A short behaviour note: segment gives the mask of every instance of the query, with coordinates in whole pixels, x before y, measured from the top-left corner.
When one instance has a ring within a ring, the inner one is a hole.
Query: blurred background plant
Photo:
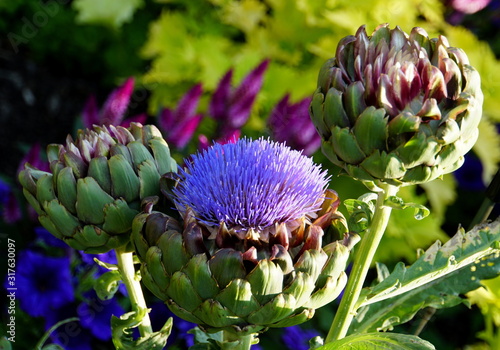
[[[198,149],[206,147],[214,141],[229,142],[241,136],[269,136],[311,155],[334,175],[331,185],[343,199],[356,198],[367,190],[349,177],[335,177],[338,171],[319,151],[319,139],[309,120],[308,105],[316,84],[318,71],[325,60],[333,56],[338,41],[365,23],[369,32],[379,24],[387,22],[408,32],[415,26],[424,27],[431,38],[443,33],[453,46],[462,48],[481,75],[485,100],[479,140],[458,172],[424,185],[404,188],[399,192],[403,200],[430,206],[432,215],[416,223],[411,212],[395,210],[376,259],[390,266],[400,260],[410,263],[416,259],[418,249],[425,248],[438,239],[444,242],[461,225],[468,228],[500,161],[500,39],[500,1],[482,0],[383,0],[366,1],[356,0],[203,0],[193,1],[159,0],[47,0],[0,1],[0,138],[2,153],[0,160],[0,239],[3,245],[7,238],[16,239],[17,269],[18,302],[16,349],[31,349],[44,332],[60,319],[80,315],[80,323],[63,325],[50,339],[58,344],[70,339],[66,349],[110,349],[109,334],[99,331],[95,322],[109,322],[109,315],[127,308],[126,299],[118,297],[115,301],[99,301],[91,290],[92,281],[102,272],[91,259],[66,247],[58,246],[37,223],[36,218],[24,202],[16,178],[20,165],[26,161],[40,168],[47,166],[44,151],[47,143],[62,143],[68,133],[95,123],[126,124],[134,120],[159,125],[178,162]],[[436,312],[421,335],[435,344],[438,349],[498,349],[500,300],[496,280],[490,280],[484,289],[468,294],[472,311],[463,306]],[[298,328],[270,331],[261,340],[259,347],[273,349],[279,344],[292,348],[313,334],[325,335],[336,306],[331,304],[319,310],[314,320]],[[183,349],[192,342],[192,336],[186,333],[192,325],[176,320],[169,347]],[[161,325],[170,314],[165,310],[152,315]],[[58,281],[60,285],[46,284],[53,273],[66,277]],[[6,309],[2,309],[1,333],[7,321]],[[34,274],[33,265],[44,266],[43,274]],[[408,327],[414,327],[427,315],[423,314]],[[2,254],[2,267],[7,264]]]

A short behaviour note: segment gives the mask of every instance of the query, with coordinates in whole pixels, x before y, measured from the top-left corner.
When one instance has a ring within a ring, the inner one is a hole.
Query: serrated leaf
[[[121,282],[121,277],[120,272],[116,270],[112,270],[105,273],[100,276],[95,280],[94,285],[94,289],[99,299],[104,300],[108,300],[113,298],[119,287]]]
[[[415,210],[414,215],[415,219],[419,220],[423,219],[430,214],[430,210],[423,205],[415,203],[405,203],[403,199],[399,197],[395,196],[391,196],[384,201],[384,205],[389,206],[394,209],[399,209],[414,208]]]
[[[327,344],[321,347],[317,348],[317,350],[426,350],[435,349],[435,347],[430,343],[414,335],[409,335],[393,333],[368,333],[366,334],[356,334]]]
[[[348,226],[350,230],[357,233],[363,232],[370,226],[373,215],[374,207],[373,203],[358,199],[347,199],[343,202],[346,207],[349,214],[348,219]]]
[[[426,251],[415,263],[408,267],[401,263],[397,265],[392,273],[376,286],[364,289],[360,301],[360,307],[358,314],[350,328],[350,333],[359,333],[391,328],[395,325],[406,322],[412,318],[418,310],[428,306],[436,308],[451,307],[463,301],[459,296],[475,289],[481,285],[481,280],[496,277],[500,272],[500,252],[495,248],[495,244],[500,238],[500,219],[490,224],[477,226],[466,234],[460,231],[446,243],[442,246],[437,242]]]
[[[148,311],[148,309],[140,308],[137,312],[133,311],[125,314],[119,317],[112,316],[111,320],[112,336],[113,344],[117,350],[148,350],[156,348],[161,349],[165,346],[172,329],[173,318],[169,318],[164,325],[158,332],[154,332],[135,340],[129,335],[132,334],[132,328],[136,328],[141,324],[142,320]]]

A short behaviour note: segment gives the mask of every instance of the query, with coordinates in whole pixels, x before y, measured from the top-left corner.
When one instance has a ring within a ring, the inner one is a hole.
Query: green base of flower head
[[[347,278],[344,272],[349,254],[349,249],[344,243],[336,241],[320,249],[305,249],[291,268],[285,261],[276,258],[259,260],[256,264],[250,263],[242,252],[229,248],[218,249],[212,254],[198,250],[203,239],[192,242],[186,241],[185,237],[201,235],[200,227],[192,226],[182,232],[174,229],[177,225],[173,219],[161,213],[140,214],[134,222],[132,238],[142,264],[141,273],[144,285],[167,305],[173,313],[185,320],[195,323],[211,333],[222,330],[241,335],[246,335],[262,331],[271,327],[288,327],[302,323],[310,319],[314,314],[314,310],[334,300],[340,293],[346,284]]]
[[[116,127],[96,127],[92,130],[80,130],[75,141],[68,135],[66,145],[49,145],[47,153],[50,164],[51,172],[40,171],[27,164],[19,176],[26,199],[38,214],[40,223],[50,232],[73,248],[88,253],[102,253],[121,247],[131,252],[130,235],[132,220],[139,212],[142,200],[150,196],[160,196],[159,179],[164,173],[176,171],[175,161],[171,158],[169,148],[156,127],[132,123],[130,128]]]
[[[335,57],[327,61],[321,69],[318,78],[318,86],[310,106],[311,118],[322,138],[322,151],[332,162],[340,167],[350,176],[367,183],[381,182],[396,186],[427,182],[458,169],[464,162],[463,156],[470,150],[477,139],[483,99],[478,72],[470,66],[465,52],[450,46],[446,38],[429,39],[426,32],[420,28],[414,28],[409,36],[398,27],[392,30],[386,25],[381,25],[368,37],[363,25],[355,35],[344,38],[339,44]]]

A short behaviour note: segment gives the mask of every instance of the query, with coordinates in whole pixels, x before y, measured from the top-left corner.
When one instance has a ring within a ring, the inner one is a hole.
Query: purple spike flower
[[[201,84],[197,84],[192,89],[188,91],[180,101],[176,109],[163,109],[159,118],[159,126],[167,141],[171,144],[178,148],[183,148],[191,139],[202,118],[202,114],[196,114],[198,103],[203,91]]]
[[[187,164],[186,169],[179,171],[183,179],[174,191],[178,205],[182,208],[191,208],[198,220],[209,226],[217,226],[223,221],[228,228],[245,230],[252,229],[262,229],[280,223],[291,221],[318,210],[329,179],[325,171],[301,153],[282,144],[263,139],[253,140],[245,138],[235,143],[229,143],[224,145],[216,144],[207,150],[193,156],[192,162]]]
[[[305,155],[311,155],[318,150],[321,144],[321,139],[312,122],[309,115],[309,107],[311,100],[310,96],[294,104],[289,103],[290,96],[288,93],[273,109],[268,120],[268,124],[272,132],[273,138],[280,142],[286,142],[292,149],[302,150]]]
[[[90,96],[86,103],[82,112],[82,120],[84,128],[91,128],[95,125],[119,125],[127,127],[133,122],[145,123],[147,117],[144,113],[124,120],[125,114],[130,102],[131,97],[134,90],[135,79],[131,77],[109,95],[100,112],[94,95]]]
[[[211,117],[220,122],[219,136],[223,138],[232,133],[243,126],[249,118],[252,107],[256,97],[262,86],[263,80],[263,76],[269,64],[269,60],[264,60],[253,70],[246,76],[238,87],[232,89],[231,84],[233,73],[232,69],[227,72],[223,77],[213,95],[209,105],[209,113]]]

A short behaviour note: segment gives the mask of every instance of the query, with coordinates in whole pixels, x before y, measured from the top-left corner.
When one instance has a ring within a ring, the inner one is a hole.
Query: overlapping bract
[[[315,309],[329,303],[339,295],[347,280],[345,269],[349,253],[348,242],[335,241],[322,248],[323,229],[331,225],[332,220],[342,220],[342,215],[336,212],[339,202],[334,191],[327,191],[324,202],[316,220],[312,222],[303,217],[292,230],[286,223],[276,224],[274,234],[264,235],[251,229],[244,236],[222,224],[215,234],[193,216],[191,210],[187,210],[182,224],[161,212],[139,214],[133,222],[132,240],[142,264],[141,272],[144,284],[177,315],[185,320],[199,324],[204,329],[213,331],[222,329],[239,334],[255,333],[270,327],[286,327],[302,323],[313,317]]]
[[[171,192],[182,219],[181,223],[160,212],[139,214],[133,222],[132,240],[142,265],[143,283],[158,297],[165,302],[175,314],[208,330],[225,330],[245,334],[257,332],[269,327],[291,326],[303,322],[312,317],[315,308],[322,306],[338,296],[346,282],[345,269],[349,251],[347,243],[335,242],[322,248],[324,229],[331,227],[341,228],[338,233],[345,233],[345,219],[337,210],[339,202],[336,192],[327,189],[328,175],[309,158],[283,144],[262,139],[256,140],[242,139],[233,144],[215,145],[191,158],[190,162],[178,177],[178,182]]]
[[[89,253],[102,253],[112,249],[125,246],[129,243],[132,220],[139,213],[141,201],[146,197],[160,195],[159,180],[164,173],[176,171],[176,164],[170,155],[169,147],[156,127],[132,123],[130,128],[108,126],[96,127],[92,130],[79,130],[75,141],[68,135],[66,145],[54,144],[48,146],[47,153],[50,164],[50,172],[43,171],[26,164],[19,177],[26,198],[38,213],[41,224],[55,236],[74,248]]]
[[[367,182],[381,181],[396,185],[426,182],[457,169],[463,162],[463,155],[470,150],[477,138],[483,98],[478,72],[469,64],[467,56],[462,50],[451,47],[445,37],[430,39],[423,29],[414,27],[409,36],[398,27],[392,30],[386,25],[381,25],[368,37],[363,25],[354,36],[348,36],[339,42],[335,57],[326,62],[319,73],[318,84],[310,109],[312,120],[323,139],[322,150],[332,162],[341,167],[351,176]]]

